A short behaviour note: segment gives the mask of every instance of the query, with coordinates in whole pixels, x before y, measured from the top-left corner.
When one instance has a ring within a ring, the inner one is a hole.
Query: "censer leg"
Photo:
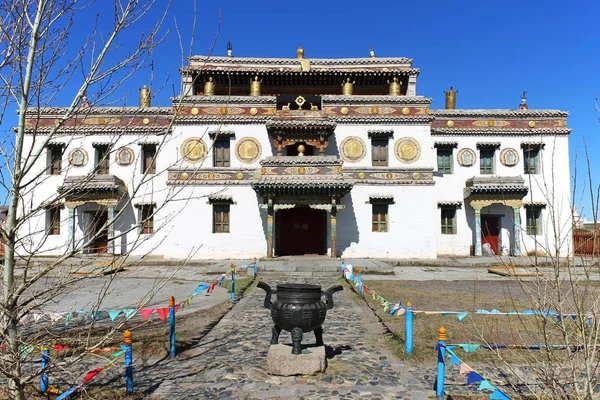
[[[324,345],[323,338],[323,328],[321,327],[319,327],[314,330],[314,332],[316,340],[316,345],[318,346],[322,346]]]
[[[302,328],[297,327],[292,329],[291,333],[292,337],[292,354],[297,355],[301,354],[302,350],[301,343],[303,335],[303,331]]]
[[[272,329],[272,336],[270,344],[273,345],[279,344],[278,343],[279,335],[280,335],[282,328],[281,328],[276,325],[274,325]]]

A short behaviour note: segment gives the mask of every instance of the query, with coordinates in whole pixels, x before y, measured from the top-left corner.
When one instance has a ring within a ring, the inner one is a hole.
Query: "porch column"
[[[107,208],[108,230],[108,253],[110,254],[114,254],[115,252],[114,239],[114,214],[115,207],[110,205]]]
[[[331,245],[330,243],[331,249],[331,258],[337,258],[337,214],[336,199],[332,199],[332,205],[330,215],[330,231]]]
[[[267,258],[273,258],[273,234],[274,212],[273,199],[269,197],[268,201],[267,212]]]
[[[475,217],[475,240],[474,255],[477,256],[482,256],[482,252],[481,223],[481,209],[477,208],[474,209]]]
[[[75,211],[76,207],[67,207],[68,211],[67,226],[68,232],[67,247],[67,251],[74,251],[75,249],[74,231],[75,227]]]
[[[521,256],[521,224],[520,211],[520,207],[513,207],[513,231],[512,254],[514,256]]]

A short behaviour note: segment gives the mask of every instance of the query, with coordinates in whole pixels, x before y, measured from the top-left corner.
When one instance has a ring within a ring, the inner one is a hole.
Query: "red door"
[[[493,216],[481,216],[481,225],[482,245],[488,243],[492,250],[495,255],[499,255],[499,235],[500,231],[499,222],[499,217]]]
[[[108,219],[108,214],[105,212],[100,212],[100,211],[94,214],[92,225],[94,234],[98,234],[90,248],[90,253],[108,253],[108,229],[104,227]]]
[[[277,231],[277,254],[281,256],[289,255],[327,254],[325,245],[326,237],[326,212],[323,210],[317,210],[306,207],[295,208],[284,210],[279,210],[276,215]]]

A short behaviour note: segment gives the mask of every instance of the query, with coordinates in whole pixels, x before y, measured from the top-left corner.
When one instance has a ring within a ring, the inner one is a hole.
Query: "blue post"
[[[343,257],[341,260],[341,274],[343,278],[345,276],[344,271],[346,266]]]
[[[45,394],[48,390],[49,380],[46,372],[44,370],[41,375],[40,382],[40,392]],[[49,349],[43,347],[42,352],[41,363],[41,367],[42,369],[46,368],[49,362]]]
[[[258,277],[257,276],[257,261],[256,257],[254,257],[254,261],[253,265],[254,271],[254,278]]]
[[[446,330],[444,327],[440,327],[438,331],[438,346],[437,344],[438,352],[438,365],[437,376],[436,395],[438,399],[444,399],[444,385],[445,363],[445,352]]]
[[[358,293],[361,297],[363,294],[363,290],[362,275],[360,272],[360,268],[357,268],[357,287]]]
[[[233,303],[235,300],[235,268],[234,264],[231,264],[231,280],[232,284],[231,291],[231,299]]]
[[[124,333],[124,342],[123,349],[127,350],[125,354],[125,374],[127,393],[133,393],[134,389],[133,377],[132,356],[132,335],[130,331],[126,330]]]
[[[169,304],[170,308],[170,313],[169,317],[170,321],[170,357],[174,359],[176,355],[175,328],[175,300],[174,296],[170,296]]]
[[[406,334],[405,343],[405,348],[406,354],[412,354],[413,348],[413,308],[411,302],[406,302],[405,323],[405,336]]]

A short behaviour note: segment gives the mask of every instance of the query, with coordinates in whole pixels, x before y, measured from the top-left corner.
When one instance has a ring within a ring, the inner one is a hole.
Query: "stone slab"
[[[313,375],[320,372],[325,372],[326,368],[326,355],[324,346],[315,347],[311,347],[303,350],[302,354],[296,355],[292,355],[292,347],[280,344],[270,346],[267,356],[266,370],[273,375],[283,376],[306,375]]]

